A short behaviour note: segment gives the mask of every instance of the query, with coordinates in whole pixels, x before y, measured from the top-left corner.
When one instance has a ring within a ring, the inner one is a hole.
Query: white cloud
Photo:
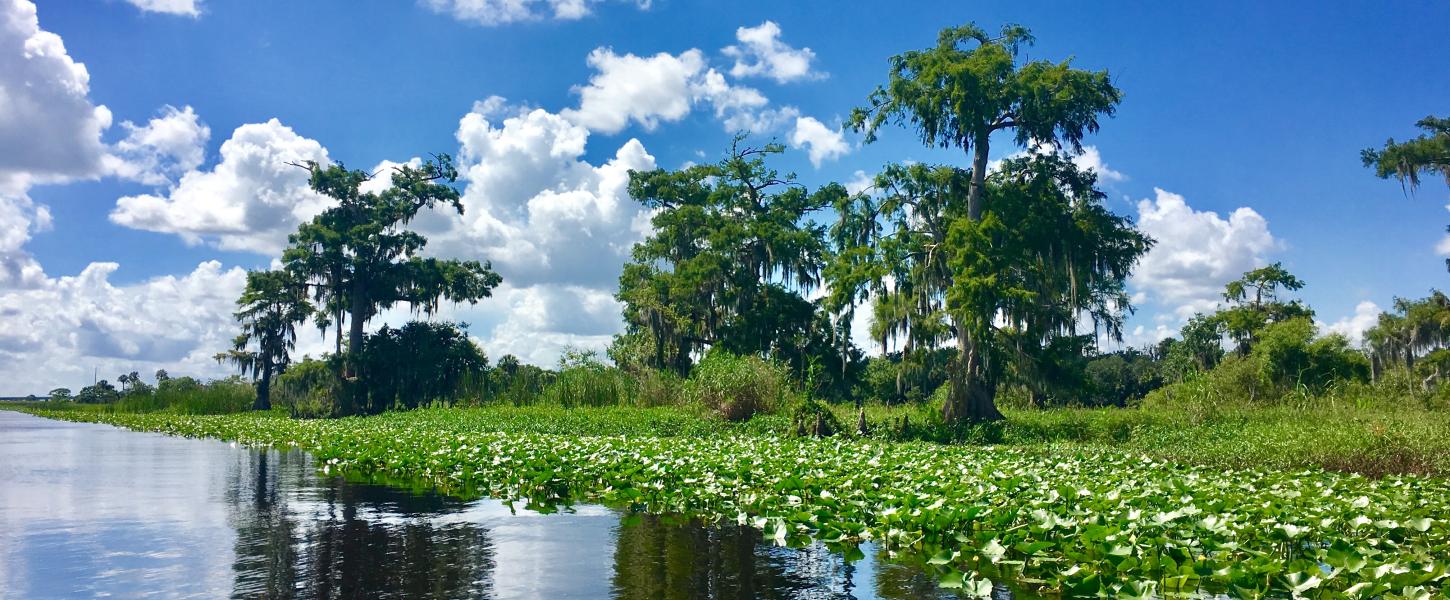
[[[1243,273],[1266,263],[1268,255],[1283,245],[1269,231],[1267,221],[1253,209],[1246,207],[1237,208],[1226,220],[1213,211],[1198,211],[1189,206],[1183,196],[1155,188],[1155,199],[1142,199],[1137,204],[1139,228],[1156,240],[1155,246],[1144,256],[1132,274],[1131,283],[1138,292],[1147,294],[1145,298],[1173,311],[1182,320],[1195,313],[1212,310],[1221,297],[1223,286]]]
[[[1356,347],[1362,344],[1365,331],[1377,325],[1379,317],[1383,311],[1376,303],[1366,300],[1357,304],[1353,314],[1343,317],[1332,323],[1319,323],[1321,330],[1325,333],[1336,333],[1344,336]]]
[[[444,311],[444,315],[473,323],[490,357],[511,353],[538,364],[551,364],[566,345],[603,349],[622,325],[619,306],[613,298],[620,271],[635,244],[649,232],[650,211],[627,196],[628,171],[655,169],[657,161],[633,138],[618,147],[611,158],[597,165],[583,160],[590,129],[564,116],[541,109],[512,108],[493,102],[479,104],[459,121],[459,169],[465,187],[462,198],[465,210],[461,219],[448,210],[425,213],[414,223],[430,240],[428,252],[439,256],[490,260],[505,282],[492,299]]]
[[[795,48],[780,41],[781,28],[774,22],[766,21],[755,27],[739,27],[735,33],[740,45],[729,46],[723,49],[724,54],[736,60],[730,72],[733,77],[766,76],[781,84],[802,79],[818,79],[826,75],[811,70],[811,64],[816,55],[810,48]]]
[[[0,191],[0,291],[19,288],[33,288],[44,284],[45,277],[42,267],[23,247],[33,234],[50,229],[52,222],[48,208],[43,205],[37,205],[22,193],[8,194]]]
[[[472,22],[488,26],[499,25],[523,21],[530,21],[548,18],[558,20],[578,20],[592,13],[592,5],[599,4],[602,0],[421,0],[425,5],[436,12],[448,14],[459,20]],[[635,0],[630,2],[642,10],[648,10],[652,0]]]
[[[95,368],[103,379],[134,370],[149,374],[160,367],[177,374],[220,376],[228,372],[211,358],[226,347],[236,332],[231,312],[245,282],[245,273],[241,268],[223,269],[219,263],[209,260],[182,277],[165,276],[130,285],[114,285],[108,279],[120,266],[115,263],[92,263],[76,276],[47,280],[37,288],[0,294],[0,377],[6,393],[42,393],[56,386],[77,387],[89,383]]]
[[[1071,160],[1079,169],[1096,171],[1099,183],[1113,183],[1126,181],[1127,177],[1123,173],[1113,170],[1104,162],[1098,149],[1094,146],[1084,146],[1082,152],[1073,156]]]
[[[696,80],[704,67],[704,59],[700,50],[692,49],[677,56],[662,52],[649,57],[640,57],[633,54],[618,55],[608,48],[597,48],[588,55],[588,64],[597,71],[586,86],[574,88],[580,96],[580,108],[562,111],[564,116],[592,130],[607,133],[618,133],[633,119],[647,131],[653,131],[661,121],[677,121],[690,112],[694,94],[692,83]]]
[[[798,117],[790,139],[791,146],[798,149],[806,149],[811,163],[818,169],[825,160],[834,160],[850,152],[850,145],[846,142],[840,129],[832,130],[813,117]]]
[[[200,0],[126,0],[131,4],[143,11],[196,17],[200,15],[199,6]]]
[[[122,123],[122,127],[128,131],[128,136],[113,146],[111,155],[106,158],[109,172],[119,177],[135,180],[150,185],[160,185],[172,182],[174,178],[197,168],[204,162],[206,142],[210,139],[210,128],[202,122],[191,106],[178,109],[168,105],[163,108],[160,116],[152,119],[144,126],[138,126],[128,121]]]
[[[707,66],[703,53],[697,49],[690,49],[676,55],[663,52],[644,57],[628,54],[620,55],[607,48],[597,48],[588,55],[588,64],[597,71],[586,84],[573,89],[580,97],[580,106],[560,112],[562,116],[593,131],[610,134],[619,133],[633,122],[647,131],[654,131],[661,123],[678,121],[688,115],[697,104],[708,104],[727,129],[760,132],[776,126],[799,113],[793,109],[766,110],[769,100],[756,89],[729,83],[721,73]]]
[[[106,152],[99,135],[111,125],[111,113],[103,106],[93,105],[88,97],[89,74],[84,65],[76,62],[69,56],[60,36],[40,29],[34,4],[25,0],[0,0],[0,188],[21,189],[32,183],[61,181],[99,175]]]
[[[110,216],[111,222],[131,228],[179,235],[189,243],[210,242],[223,249],[249,251],[266,254],[278,254],[298,224],[320,212],[326,205],[326,199],[307,188],[307,171],[291,164],[310,160],[325,164],[329,161],[326,149],[316,141],[299,135],[273,118],[266,123],[240,125],[220,148],[220,161],[211,171],[188,171],[166,196],[145,194],[120,198]]]
[[[847,192],[854,195],[865,191],[871,188],[875,185],[874,178],[862,170],[856,170],[853,174],[852,178],[844,184]]]

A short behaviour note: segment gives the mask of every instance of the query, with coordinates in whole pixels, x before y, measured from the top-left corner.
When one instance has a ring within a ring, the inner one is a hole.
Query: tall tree
[[[290,351],[295,348],[296,326],[313,314],[313,308],[309,302],[306,286],[291,273],[280,271],[252,271],[247,274],[246,287],[237,301],[237,310],[234,315],[243,330],[234,340],[231,351],[217,355],[218,361],[229,361],[239,367],[244,375],[251,374],[259,381],[253,409],[258,410],[271,410],[270,393],[272,379],[287,368],[291,361]]]
[[[833,335],[829,322],[816,319],[816,306],[801,294],[818,286],[828,252],[824,227],[806,219],[809,214],[828,207],[847,193],[840,184],[829,184],[811,193],[791,175],[781,175],[766,165],[766,158],[784,150],[778,143],[758,148],[742,146],[743,138],[737,138],[728,156],[718,163],[694,166],[680,170],[631,173],[630,196],[657,211],[652,221],[656,233],[634,247],[633,258],[621,274],[619,299],[626,304],[625,317],[631,331],[649,336],[654,356],[651,366],[687,372],[694,354],[709,347],[784,360],[803,373],[808,367],[813,340]]]
[[[355,356],[364,344],[365,324],[382,310],[404,302],[416,311],[432,314],[442,300],[473,303],[489,295],[502,280],[488,263],[422,257],[427,239],[406,227],[420,210],[446,204],[462,214],[463,208],[458,190],[451,185],[458,175],[449,155],[440,155],[418,167],[402,166],[392,169],[390,186],[382,191],[363,191],[363,185],[375,175],[336,164],[324,167],[310,162],[302,166],[309,170],[312,189],[338,202],[292,233],[289,246],[282,257],[287,269],[308,283],[320,307],[316,315],[321,326],[334,325],[340,333],[344,319],[349,324],[347,354]],[[351,369],[356,376],[356,361],[348,360]],[[352,412],[352,406],[344,406],[343,412]]]
[[[1450,297],[1435,289],[1428,297],[1419,299],[1395,298],[1392,310],[1381,314],[1376,325],[1365,332],[1365,342],[1376,373],[1392,367],[1414,368],[1417,359],[1430,353],[1450,346]]]
[[[1374,169],[1377,176],[1386,179],[1393,176],[1411,193],[1420,186],[1422,175],[1442,176],[1450,187],[1450,118],[1438,118],[1434,116],[1428,116],[1415,123],[1424,133],[1413,139],[1398,143],[1391,137],[1381,149],[1368,148],[1361,151],[1361,157],[1365,166]],[[1450,259],[1446,259],[1446,267],[1450,270]]]
[[[919,299],[913,306],[919,316],[945,315],[959,352],[944,413],[948,420],[988,420],[1002,418],[994,403],[995,385],[989,335],[1002,302],[1023,305],[1000,294],[991,269],[996,259],[1011,261],[1016,258],[993,255],[987,248],[1001,231],[1016,226],[1003,211],[995,223],[989,223],[988,162],[993,134],[1003,131],[1018,148],[1067,147],[1080,152],[1083,137],[1099,128],[1098,118],[1111,115],[1122,96],[1106,72],[1072,69],[1070,62],[1020,61],[1021,50],[1034,41],[1028,29],[1013,25],[1004,27],[996,37],[971,24],[942,30],[935,48],[904,53],[891,58],[888,83],[870,94],[867,106],[854,109],[849,123],[871,142],[886,123],[913,127],[925,145],[962,149],[971,161],[971,170],[917,167],[885,173],[885,183],[896,188],[896,199],[884,202],[882,214],[894,216],[893,231],[878,238],[902,238],[895,253],[909,261],[915,276],[894,286]],[[1094,254],[1082,254],[1069,259],[1064,256],[1049,260],[1064,276],[1026,283],[1036,291],[1073,288],[1079,276],[1087,283],[1089,274],[1075,272],[1076,261],[1092,261]],[[858,216],[843,216],[843,238],[870,239],[880,230],[871,206],[844,207]],[[1032,337],[1050,336],[1060,319],[1033,320],[1018,325],[1047,327],[1030,332]],[[955,248],[968,251],[952,259],[943,256],[950,232],[956,236]],[[1096,275],[1111,276],[1109,265],[1101,264]]]
[[[1241,278],[1227,283],[1223,297],[1229,306],[1212,317],[1223,324],[1225,332],[1236,344],[1239,354],[1247,355],[1263,330],[1269,325],[1300,317],[1313,318],[1313,310],[1297,300],[1280,299],[1280,293],[1302,289],[1304,282],[1284,269],[1281,263],[1277,262],[1264,267],[1245,272]]]
[[[969,172],[949,166],[889,166],[875,181],[881,197],[858,195],[839,203],[837,231],[866,232],[862,235],[836,235],[847,242],[825,273],[830,286],[829,304],[838,311],[869,297],[877,304],[875,329],[891,339],[904,339],[908,347],[932,348],[954,336],[957,342],[957,362],[949,376],[950,393],[942,415],[949,421],[997,419],[995,388],[1006,373],[1033,389],[1046,392],[1066,366],[1061,354],[1086,343],[1082,336],[1097,332],[1120,339],[1123,314],[1130,308],[1124,283],[1132,266],[1152,243],[1126,219],[1105,209],[1092,172],[1079,170],[1070,160],[1052,153],[1008,160],[984,182],[987,207],[977,221],[967,217],[964,189]],[[883,327],[878,318],[892,314],[893,324]],[[1077,330],[1082,322],[1092,323],[1092,332]]]

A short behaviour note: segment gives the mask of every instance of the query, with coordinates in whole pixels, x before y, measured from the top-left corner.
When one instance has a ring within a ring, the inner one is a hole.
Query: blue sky
[[[441,152],[472,156],[468,217],[427,222],[440,254],[494,259],[511,284],[496,298],[447,314],[467,321],[492,357],[509,352],[546,364],[565,344],[598,348],[619,325],[611,281],[641,222],[618,185],[625,167],[674,167],[717,157],[741,122],[791,147],[777,165],[811,184],[858,179],[900,159],[967,164],[958,152],[923,148],[901,129],[866,147],[839,123],[885,76],[888,56],[932,44],[941,27],[972,21],[991,29],[1012,21],[1031,27],[1038,40],[1029,55],[1109,71],[1127,95],[1116,116],[1088,141],[1113,209],[1137,219],[1161,241],[1132,283],[1140,301],[1130,340],[1150,342],[1214,300],[1212,293],[1232,274],[1278,259],[1310,283],[1303,293],[1327,327],[1353,334],[1394,297],[1422,295],[1446,277],[1440,254],[1450,192],[1433,182],[1412,197],[1360,167],[1359,149],[1414,134],[1413,122],[1429,113],[1450,114],[1446,4],[1122,3],[1108,9],[1083,3],[896,2],[885,8],[860,3],[537,0],[523,4],[531,14],[505,14],[489,0],[435,0],[358,3],[191,0],[40,0],[28,27],[30,1],[0,0],[11,20],[0,49],[0,90],[32,105],[8,114],[0,101],[0,183],[0,254],[11,273],[0,284],[0,395],[78,384],[92,372],[166,369],[221,374],[207,359],[230,334],[228,298],[243,269],[267,267],[279,237],[307,215],[308,198],[287,172],[255,173],[256,163],[314,152],[361,168]],[[76,76],[67,63],[84,64],[85,84],[48,92],[32,85],[55,72]],[[62,39],[64,56],[26,54],[26,41]],[[220,149],[235,136],[233,169]],[[36,164],[50,156],[76,158],[71,164]],[[1004,138],[994,146],[999,157],[1015,151]],[[636,81],[667,82],[626,90]]]

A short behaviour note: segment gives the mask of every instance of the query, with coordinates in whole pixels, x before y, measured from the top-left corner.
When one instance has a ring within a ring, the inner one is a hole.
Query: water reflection
[[[485,529],[477,523],[447,521],[436,517],[462,512],[468,505],[436,495],[417,495],[380,486],[349,484],[338,478],[324,478],[309,486],[314,467],[301,453],[260,452],[243,454],[227,498],[236,532],[234,598],[466,598],[491,596],[488,576],[493,570],[493,550]]]
[[[866,559],[851,561],[819,544],[800,549],[779,548],[764,542],[758,531],[741,527],[714,527],[586,505],[560,514],[515,513],[495,500],[464,502],[438,495],[319,476],[312,459],[300,452],[252,451],[213,441],[171,438],[95,425],[60,423],[0,410],[0,598],[146,597],[251,598],[526,598],[715,599],[774,598],[866,599],[950,598],[926,569],[881,560],[875,548],[865,547]]]

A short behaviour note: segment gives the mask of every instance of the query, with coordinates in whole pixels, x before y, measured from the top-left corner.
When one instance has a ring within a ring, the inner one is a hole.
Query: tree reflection
[[[778,548],[763,543],[760,532],[749,527],[729,526],[705,527],[695,523],[644,515],[627,515],[619,529],[615,554],[614,597],[624,600],[663,599],[722,599],[793,598],[808,595],[813,598],[851,598],[853,567],[845,563],[841,556],[817,545],[799,549]]]
[[[338,478],[316,478],[306,457],[299,453],[248,452],[226,494],[237,535],[233,598],[473,598],[490,596],[493,549],[484,529],[476,524],[437,518],[462,509],[463,504],[434,494],[420,495],[382,486],[347,483]]]

